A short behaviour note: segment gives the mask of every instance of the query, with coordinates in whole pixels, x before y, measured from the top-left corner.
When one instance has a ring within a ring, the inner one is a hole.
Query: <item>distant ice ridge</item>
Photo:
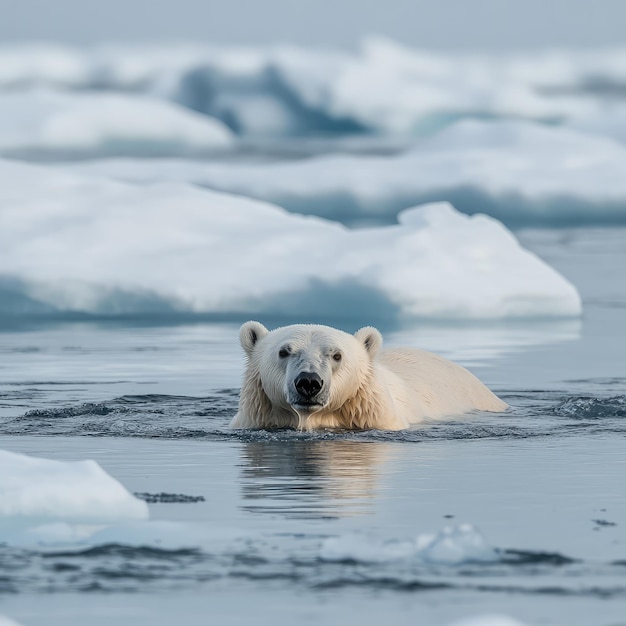
[[[6,45],[0,48],[0,90],[55,86],[67,89],[95,89],[152,93],[208,115],[218,117],[241,135],[289,136],[324,132],[335,134],[362,132],[426,135],[461,118],[519,118],[585,127],[626,139],[624,89],[626,82],[626,48],[590,51],[547,51],[534,54],[497,55],[445,54],[413,49],[374,37],[365,41],[358,51],[352,53],[281,46],[253,48],[214,47],[198,45],[140,46],[106,45],[86,50],[54,45]]]
[[[335,222],[290,214],[279,207],[244,198],[175,184],[137,186],[103,179],[83,177],[61,170],[0,161],[0,306],[3,314],[78,312],[107,315],[157,313],[206,313],[220,315],[296,317],[307,319],[352,319],[366,311],[372,320],[423,318],[465,319],[578,316],[582,308],[577,289],[537,257],[521,247],[513,235],[498,222],[484,215],[465,216],[444,202],[401,212],[398,225],[352,231]]]
[[[117,94],[102,92],[61,92],[37,90],[0,93],[0,154],[18,156],[58,156],[165,155],[190,155],[214,151],[232,145],[232,134],[222,122],[196,113],[172,103],[146,96]]]
[[[133,496],[116,480],[109,475],[94,461],[66,462],[36,458],[0,449],[0,544],[4,541],[20,543],[42,537],[52,540],[78,539],[91,528],[99,528],[108,524],[148,519],[148,508],[146,503]]]
[[[457,565],[469,562],[495,562],[499,559],[497,551],[488,545],[480,532],[468,523],[463,525],[446,527],[435,535],[420,535],[412,541],[377,541],[364,535],[353,534],[329,538],[324,541],[320,550],[320,557],[326,561],[349,561],[373,563],[412,559],[428,564],[439,565]]]
[[[626,223],[626,147],[612,140],[558,127],[547,127],[527,122],[489,122],[463,121],[449,127],[406,153],[395,156],[332,156],[269,164],[221,164],[173,159],[135,160],[106,160],[74,165],[75,171],[102,175],[137,182],[149,182],[157,180],[181,181],[270,201],[293,211],[335,219],[348,223],[393,223],[399,211],[426,202],[448,200],[465,213],[485,212],[512,226]]]

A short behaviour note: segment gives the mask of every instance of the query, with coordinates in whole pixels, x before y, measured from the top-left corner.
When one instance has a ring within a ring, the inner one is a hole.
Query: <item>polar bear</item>
[[[508,406],[464,368],[432,353],[410,348],[400,348],[381,351],[383,337],[374,327],[363,327],[353,335],[328,326],[300,324],[282,327],[270,331],[259,322],[249,321],[240,328],[240,342],[247,356],[247,364],[237,413],[230,424],[231,428],[356,429],[400,430],[427,419],[437,419],[466,413],[473,410],[497,412],[504,411]]]

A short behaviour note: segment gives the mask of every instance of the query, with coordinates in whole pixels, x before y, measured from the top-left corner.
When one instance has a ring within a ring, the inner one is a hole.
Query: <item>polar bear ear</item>
[[[239,335],[240,343],[242,347],[249,356],[252,352],[257,342],[269,333],[268,329],[260,323],[255,321],[249,321],[241,326]]]
[[[370,327],[365,327],[358,330],[354,335],[357,340],[363,344],[371,358],[375,357],[382,345],[383,341],[381,333],[376,328]]]

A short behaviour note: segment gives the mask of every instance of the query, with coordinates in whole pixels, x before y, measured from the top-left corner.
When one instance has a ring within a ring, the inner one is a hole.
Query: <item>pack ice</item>
[[[485,215],[465,216],[446,203],[426,205],[401,212],[398,225],[352,231],[340,224],[316,217],[293,215],[271,204],[177,184],[136,185],[78,175],[61,170],[0,160],[0,305],[4,314],[43,313],[71,311],[95,314],[192,313],[247,316],[268,315],[297,318],[354,319],[366,309],[373,320],[424,317],[463,319],[574,316],[581,313],[581,301],[575,288],[552,268],[523,248],[502,224]]]
[[[157,180],[184,181],[219,190],[238,193],[276,203],[292,211],[338,219],[346,223],[383,223],[393,221],[400,210],[422,203],[445,199],[453,201],[458,209],[468,213],[485,212],[514,227],[525,225],[564,225],[626,222],[626,147],[612,140],[560,127],[547,127],[527,122],[490,122],[462,121],[450,127],[406,152],[395,156],[333,156],[270,164],[213,164],[205,162],[168,159],[141,160],[113,159],[75,165],[76,171],[105,175],[136,182]]]
[[[379,38],[369,38],[354,52],[320,50],[289,46],[275,46],[238,48],[196,45],[130,46],[112,45],[81,49],[57,45],[5,45],[0,48],[0,89],[55,86],[70,89],[93,89],[150,93],[208,115],[219,117],[241,135],[285,136],[324,133],[340,134],[357,132],[426,135],[461,118],[523,119],[593,128],[595,132],[624,134],[623,122],[626,109],[618,97],[625,81],[625,48],[589,50],[550,50],[529,54],[473,55],[416,50]]]

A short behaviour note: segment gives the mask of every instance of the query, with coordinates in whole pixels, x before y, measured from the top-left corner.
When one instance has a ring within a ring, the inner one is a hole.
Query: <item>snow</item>
[[[66,462],[36,458],[0,449],[0,530],[13,523],[22,526],[37,523],[53,524],[59,521],[70,521],[74,523],[107,523],[145,519],[148,515],[147,505],[133,496],[116,480],[109,475],[94,461]]]
[[[394,221],[399,210],[434,200],[449,200],[466,213],[486,212],[512,226],[626,222],[626,147],[612,140],[558,127],[547,127],[527,122],[489,122],[462,121],[448,128],[408,152],[394,156],[333,156],[267,164],[219,164],[187,160],[163,159],[146,160],[114,159],[75,165],[76,171],[140,182],[158,180],[181,181],[270,201],[294,211],[336,219],[349,223]]]
[[[92,156],[146,154],[190,154],[228,147],[232,141],[232,134],[221,122],[195,113],[171,103],[144,96],[127,95],[95,92],[67,93],[42,90],[0,93],[0,153],[6,155],[22,155],[54,153],[87,155]]]
[[[320,549],[320,555],[323,560],[334,562],[351,561],[369,563],[379,563],[409,559],[415,559],[423,563],[433,565],[458,565],[469,562],[494,562],[498,560],[498,553],[487,544],[481,533],[470,524],[443,528],[437,535],[420,535],[411,541],[382,541],[360,534],[351,534],[333,537],[324,540]]]
[[[0,626],[18,626],[20,625],[16,622],[5,616],[1,615],[0,616]]]
[[[401,212],[398,225],[352,231],[335,222],[291,214],[274,205],[177,184],[136,185],[76,175],[62,170],[0,161],[0,265],[3,314],[72,311],[104,315],[158,313],[206,313],[223,315],[350,319],[362,314],[365,304],[372,318],[397,320],[415,318],[480,319],[578,316],[582,305],[576,288],[537,257],[522,248],[512,234],[498,221],[483,215],[465,216],[446,203],[428,205]]]

